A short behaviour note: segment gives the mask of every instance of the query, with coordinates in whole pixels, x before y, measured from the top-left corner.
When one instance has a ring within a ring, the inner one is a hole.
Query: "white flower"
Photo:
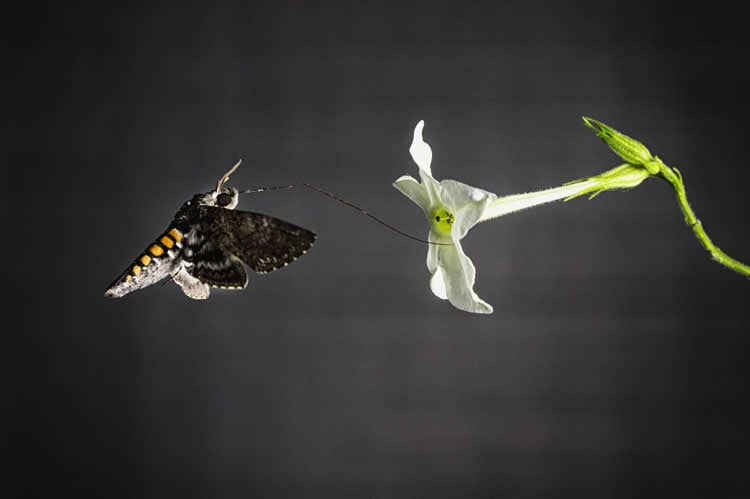
[[[430,286],[434,294],[443,299],[448,299],[453,306],[465,311],[479,313],[492,313],[493,308],[476,294],[473,289],[476,274],[474,265],[464,252],[460,242],[471,228],[480,222],[489,204],[498,199],[495,194],[452,180],[444,180],[439,182],[432,177],[431,170],[432,151],[429,145],[423,141],[422,134],[424,122],[420,120],[415,129],[410,152],[413,159],[419,168],[421,183],[412,177],[405,175],[396,180],[393,186],[421,207],[430,225],[428,241],[444,244],[430,244],[428,248],[427,267],[431,274]]]
[[[596,182],[586,181],[531,193],[520,194],[499,198],[493,193],[453,180],[438,181],[431,176],[432,149],[423,139],[424,122],[420,121],[415,128],[410,153],[419,170],[421,183],[409,175],[402,176],[393,183],[394,187],[414,202],[423,210],[430,227],[428,239],[431,243],[428,248],[427,267],[431,274],[430,285],[432,292],[441,299],[447,299],[455,308],[474,313],[493,313],[492,306],[480,298],[473,290],[476,273],[473,263],[464,252],[460,242],[472,227],[481,222],[533,206],[569,197],[591,187]]]

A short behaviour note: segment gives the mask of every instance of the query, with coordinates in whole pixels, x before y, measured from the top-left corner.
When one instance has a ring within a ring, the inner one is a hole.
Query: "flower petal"
[[[430,280],[430,287],[433,293],[439,298],[444,300],[448,299],[447,293],[446,286],[443,274],[443,270],[439,267],[437,267]]]
[[[440,183],[432,177],[431,168],[432,151],[429,145],[424,142],[422,134],[424,123],[422,119],[415,127],[413,141],[410,147],[410,153],[413,159],[419,168],[419,172],[422,184],[426,190],[431,206],[434,206],[440,203],[441,191]]]
[[[428,270],[433,275],[438,267],[438,250],[440,247],[439,245],[429,244],[427,254],[426,263]],[[439,236],[435,235],[431,230],[428,235],[428,241],[431,243],[439,241]]]
[[[431,209],[437,205],[441,205],[444,203],[441,201],[442,195],[442,188],[439,182],[431,176],[432,175],[424,170],[420,169],[419,172],[422,182],[421,183],[424,187],[428,196]],[[426,213],[429,218],[430,214]]]
[[[440,182],[442,189],[441,193],[443,202],[450,210],[458,211],[466,205],[480,203],[488,199],[493,202],[498,196],[488,191],[454,180],[447,179]]]
[[[473,287],[475,280],[475,267],[469,258],[464,253],[459,241],[454,240],[454,246],[438,246],[439,267],[442,271],[442,278],[444,282],[447,298],[453,306],[461,310],[474,313],[484,313],[488,314],[493,312],[492,306],[483,300],[474,292]]]
[[[420,120],[415,128],[413,136],[413,141],[410,147],[409,151],[414,161],[420,169],[431,175],[431,169],[432,151],[429,145],[423,141],[423,133],[424,121]]]
[[[440,249],[446,247],[435,244],[429,244],[426,263],[428,270],[432,275],[430,282],[430,288],[435,295],[443,300],[447,299],[447,294],[443,271],[439,265],[439,253]],[[428,233],[428,241],[431,243],[445,243],[447,238],[440,236],[431,231]]]
[[[455,219],[451,232],[452,237],[456,240],[461,240],[471,228],[483,219],[487,207],[497,199],[496,195],[490,192],[453,180],[443,180],[440,184],[442,189],[441,192],[441,200],[449,209],[454,211]]]
[[[431,206],[430,197],[423,184],[421,184],[414,178],[408,175],[404,175],[396,180],[393,184],[394,187],[420,207],[427,213]]]

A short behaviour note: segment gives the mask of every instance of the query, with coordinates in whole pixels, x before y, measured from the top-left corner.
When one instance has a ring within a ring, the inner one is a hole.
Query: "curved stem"
[[[702,224],[693,211],[687,199],[686,193],[681,173],[675,168],[670,168],[662,163],[660,165],[660,172],[661,177],[672,185],[676,193],[678,204],[684,216],[685,222],[693,231],[700,243],[711,256],[714,261],[746,277],[750,277],[750,266],[743,263],[729,256],[713,243],[702,226]]]

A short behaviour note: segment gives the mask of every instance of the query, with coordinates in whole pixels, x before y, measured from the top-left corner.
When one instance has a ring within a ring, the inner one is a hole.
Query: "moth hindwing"
[[[230,175],[238,167],[238,163],[220,179],[215,190],[195,195],[182,205],[165,231],[148,246],[105,291],[106,296],[118,298],[168,278],[179,284],[186,296],[196,299],[207,299],[211,288],[242,289],[249,283],[245,265],[258,273],[267,273],[285,266],[307,252],[317,238],[313,232],[269,215],[236,210],[239,196],[237,189],[224,186]]]

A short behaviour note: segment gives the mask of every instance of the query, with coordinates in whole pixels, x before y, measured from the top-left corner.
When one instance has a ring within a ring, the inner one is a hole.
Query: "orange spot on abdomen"
[[[175,228],[173,228],[168,231],[169,236],[171,236],[176,242],[180,242],[182,240],[183,236],[181,232]]]
[[[160,239],[161,244],[167,248],[171,248],[174,246],[174,242],[172,238],[171,238],[167,235],[163,235]]]

